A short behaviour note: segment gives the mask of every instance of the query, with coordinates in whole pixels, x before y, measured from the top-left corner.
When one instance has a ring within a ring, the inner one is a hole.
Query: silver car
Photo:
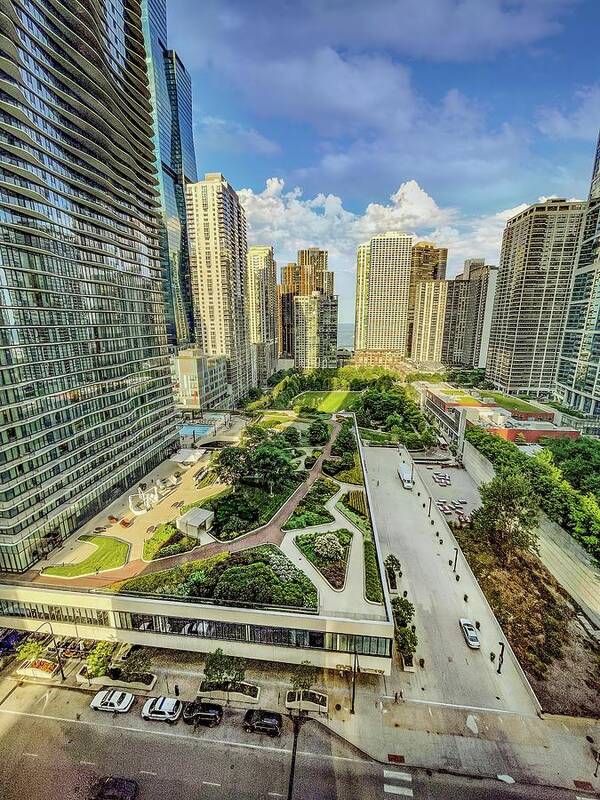
[[[95,710],[116,713],[125,713],[129,711],[135,699],[133,694],[117,689],[111,689],[98,692],[91,701],[90,707]]]
[[[460,626],[468,646],[473,649],[480,649],[480,641],[475,627],[469,619],[461,618],[459,621]]]

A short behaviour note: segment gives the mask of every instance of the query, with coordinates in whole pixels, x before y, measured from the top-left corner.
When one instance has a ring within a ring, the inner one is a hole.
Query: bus
[[[413,486],[412,468],[402,463],[399,464],[397,469],[398,475],[402,482],[402,484],[405,489],[412,490]]]

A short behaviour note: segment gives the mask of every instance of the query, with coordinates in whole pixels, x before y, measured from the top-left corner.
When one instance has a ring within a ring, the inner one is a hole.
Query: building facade
[[[408,314],[412,257],[412,237],[400,232],[387,232],[371,238],[369,242],[359,246],[357,253],[356,301],[355,310],[355,353],[362,351],[374,351],[395,352],[401,357],[407,355],[408,327]]]
[[[227,359],[230,394],[233,404],[244,397],[252,385],[252,362],[249,335],[248,310],[247,246],[245,213],[236,192],[220,173],[207,173],[203,181],[187,185],[187,216],[190,247],[190,261],[195,310],[196,334],[200,348],[208,355],[225,355]]]
[[[277,320],[276,305],[277,299],[276,288],[277,284],[276,267],[272,247],[256,245],[248,248],[248,300],[250,343],[255,348],[256,356],[257,384],[263,386],[276,369],[277,351]]]
[[[448,253],[447,248],[439,248],[428,242],[422,241],[414,244],[411,253],[411,265],[408,308],[408,328],[407,341],[408,355],[412,355],[413,329],[414,325],[415,307],[417,296],[417,284],[422,281],[439,280],[445,279]]]
[[[587,416],[600,417],[600,137],[596,152],[588,204],[583,225],[582,238],[572,285],[558,372],[557,395],[565,405]]]
[[[294,363],[298,369],[321,369],[337,367],[337,331],[338,301],[337,296],[328,296],[315,291],[310,295],[299,295],[294,298],[295,338]]]
[[[182,410],[201,410],[226,406],[229,398],[227,375],[227,359],[223,356],[208,356],[197,347],[185,349],[180,349],[172,359],[173,373],[173,386],[176,406]]]
[[[509,220],[504,232],[491,327],[486,376],[496,387],[509,393],[526,394],[542,398],[554,395],[559,357],[583,217],[587,204],[554,198],[533,205]]]
[[[188,249],[185,197],[185,185],[197,180],[192,121],[192,91],[190,77],[177,54],[167,46],[166,0],[142,0],[142,18],[153,112],[154,139],[161,208],[159,229],[160,255],[164,294],[168,344],[173,349],[187,346],[194,341],[194,320]]]
[[[316,247],[312,247],[297,251],[297,266],[299,282],[299,293],[305,295],[311,294],[314,290],[326,295],[334,295],[334,273],[328,270],[328,251]]]
[[[0,334],[0,502],[0,570],[19,572],[28,568],[164,458],[174,446],[176,436],[160,268],[153,130],[139,0],[113,0],[110,25],[99,29],[97,4],[89,0],[79,2],[75,32],[72,3],[58,2],[36,4],[15,0],[0,21],[4,42],[12,47],[12,68],[3,75],[11,95],[4,94],[2,117],[2,214]],[[55,34],[60,26],[61,45]]]
[[[441,280],[426,280],[417,283],[415,294],[411,350],[411,360],[420,365],[441,363],[447,291],[449,281]]]

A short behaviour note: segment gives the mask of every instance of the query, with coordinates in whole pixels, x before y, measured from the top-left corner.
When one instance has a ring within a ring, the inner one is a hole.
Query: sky
[[[399,229],[449,248],[449,277],[459,273],[465,257],[485,257],[489,263],[498,263],[502,232],[507,218],[541,197],[586,198],[600,122],[600,70],[597,59],[600,0],[259,0],[169,0],[169,46],[177,50],[193,79],[194,133],[199,173],[222,172],[239,194],[247,214],[249,244],[273,244],[278,265],[294,260],[297,249],[313,245],[327,249],[340,297],[340,322],[353,321],[356,246],[379,232]]]

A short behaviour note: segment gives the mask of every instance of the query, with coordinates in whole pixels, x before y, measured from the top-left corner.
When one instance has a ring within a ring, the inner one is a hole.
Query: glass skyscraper
[[[76,7],[67,0],[13,0],[4,5],[0,20],[3,85],[0,98],[1,202],[0,293],[0,571],[23,571],[60,543],[83,522],[167,456],[176,438],[158,250],[157,197],[152,123],[140,0],[79,0]]]
[[[186,224],[185,185],[197,180],[192,121],[192,92],[190,78],[177,54],[167,46],[166,0],[142,0],[143,23],[153,108],[154,135],[161,204],[160,251],[166,314],[168,344],[172,348],[186,347],[195,340],[193,306],[190,276]]]
[[[596,151],[588,205],[583,224],[582,240],[574,276],[558,373],[558,395],[566,405],[587,415],[600,416],[600,136]]]

